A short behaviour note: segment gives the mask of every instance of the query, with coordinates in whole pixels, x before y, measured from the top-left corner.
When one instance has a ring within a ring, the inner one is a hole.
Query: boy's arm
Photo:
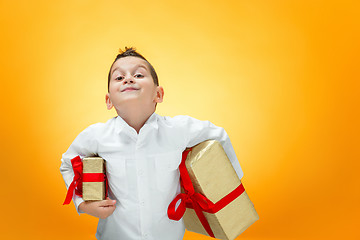
[[[191,147],[197,144],[206,140],[215,140],[219,141],[222,145],[237,174],[240,179],[243,177],[243,172],[236,156],[235,152],[228,135],[224,129],[215,125],[208,121],[201,121],[197,119],[187,116],[176,116],[183,120],[184,126],[184,131],[186,134],[185,138],[186,140],[186,147]]]
[[[79,134],[66,152],[62,156],[61,162],[60,171],[64,179],[67,189],[68,189],[74,177],[74,173],[71,162],[71,159],[77,156],[85,157],[86,156],[94,156],[97,152],[97,145],[95,141],[93,125],[92,125]],[[86,213],[90,215],[94,216],[98,218],[106,218],[114,212],[115,208],[116,201],[109,198],[105,200],[99,201],[92,201],[86,202],[80,197],[73,193],[73,201],[75,205],[76,209],[78,213]]]
[[[71,162],[71,159],[79,155],[79,156],[83,157],[88,156],[94,156],[97,152],[97,146],[94,135],[94,130],[92,126],[90,126],[78,135],[74,141],[69,148],[62,156],[60,171],[64,179],[67,189],[68,189],[74,177],[74,173]],[[114,212],[115,208],[116,201],[109,198],[105,200],[99,201],[92,201],[86,202],[80,197],[73,193],[73,201],[75,205],[76,209],[78,213],[86,213],[95,217],[103,219],[109,216]]]

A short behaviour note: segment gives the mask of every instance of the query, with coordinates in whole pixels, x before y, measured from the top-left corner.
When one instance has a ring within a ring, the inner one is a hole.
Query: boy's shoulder
[[[175,126],[189,125],[188,124],[204,122],[193,117],[186,115],[177,115],[172,117],[166,116],[162,116],[158,115],[159,117],[159,122],[166,125]]]
[[[158,119],[160,119],[160,122],[170,123],[174,123],[183,122],[192,117],[185,115],[177,115],[172,117],[168,116],[162,116],[158,115]]]

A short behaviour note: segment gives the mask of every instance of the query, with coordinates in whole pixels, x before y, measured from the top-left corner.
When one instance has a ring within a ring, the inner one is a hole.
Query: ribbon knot
[[[192,200],[190,195],[186,194],[185,197],[184,202],[185,200],[185,204],[190,204],[194,201]]]

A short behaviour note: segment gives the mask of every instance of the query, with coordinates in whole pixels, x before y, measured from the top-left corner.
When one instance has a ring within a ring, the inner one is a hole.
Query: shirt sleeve
[[[176,116],[181,119],[184,125],[184,131],[186,134],[185,138],[186,140],[186,147],[191,147],[200,143],[207,140],[216,140],[220,142],[224,149],[236,172],[240,180],[243,176],[243,172],[240,165],[229,137],[225,130],[221,127],[219,127],[208,121],[203,121],[187,116]]]
[[[74,173],[71,162],[71,159],[77,156],[79,156],[82,158],[87,156],[91,156],[95,155],[96,151],[96,146],[93,135],[92,127],[90,126],[78,135],[68,149],[62,156],[60,170],[61,173],[65,182],[66,188],[68,189],[74,177]],[[73,197],[73,201],[75,205],[76,209],[79,214],[84,213],[77,208],[84,200],[82,199],[84,198],[77,196],[74,192]]]

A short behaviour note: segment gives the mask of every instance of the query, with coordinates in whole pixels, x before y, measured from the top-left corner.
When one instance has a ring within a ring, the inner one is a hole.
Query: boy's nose
[[[132,77],[130,76],[131,77],[126,77],[123,82],[123,84],[132,83],[134,83],[134,81]]]

